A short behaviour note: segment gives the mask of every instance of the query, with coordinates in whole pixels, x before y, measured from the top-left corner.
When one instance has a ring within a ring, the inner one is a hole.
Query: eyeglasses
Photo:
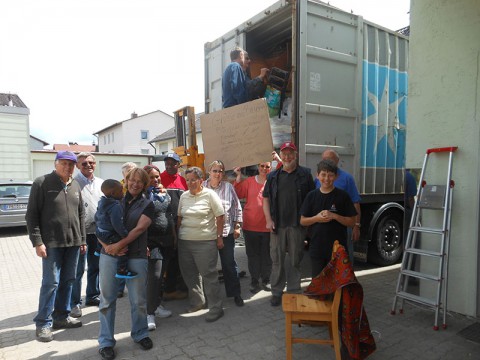
[[[216,174],[219,173],[223,173],[223,170],[212,169],[211,171]]]
[[[84,162],[80,164],[84,167],[87,167],[85,166],[89,165],[91,166],[96,164],[96,162]]]
[[[272,167],[269,165],[260,165],[260,167],[265,169],[269,169]]]

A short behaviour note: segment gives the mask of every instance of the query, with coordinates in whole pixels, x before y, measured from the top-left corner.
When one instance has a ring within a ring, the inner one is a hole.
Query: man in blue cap
[[[70,310],[70,300],[80,251],[84,252],[86,248],[86,235],[84,217],[84,209],[80,185],[72,176],[77,159],[76,155],[69,151],[59,151],[55,159],[55,170],[51,173],[37,178],[33,183],[26,215],[28,234],[38,256],[42,258],[42,283],[40,291],[38,312],[34,319],[36,326],[36,338],[42,342],[48,342],[53,340],[52,328],[59,329],[76,328],[83,325],[80,321],[69,316]]]

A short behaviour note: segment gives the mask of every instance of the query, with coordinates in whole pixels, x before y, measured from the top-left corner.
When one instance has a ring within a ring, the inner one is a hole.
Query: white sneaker
[[[172,315],[172,311],[166,309],[161,305],[159,305],[157,309],[155,311],[155,316],[161,318],[166,318],[171,316]]]
[[[78,318],[82,316],[82,311],[79,305],[77,305],[72,308],[70,314],[68,315],[74,318]]]
[[[151,331],[155,330],[156,329],[155,316],[153,315],[147,315],[148,330]]]

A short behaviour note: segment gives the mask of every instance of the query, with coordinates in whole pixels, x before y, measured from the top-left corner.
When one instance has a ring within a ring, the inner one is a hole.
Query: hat
[[[285,150],[283,149],[289,148],[295,151],[297,151],[297,149],[294,143],[290,142],[286,142],[282,144],[280,148],[280,151]]]
[[[68,160],[72,161],[76,163],[77,162],[77,158],[75,154],[73,152],[67,151],[60,151],[58,152],[57,152],[55,160]]]
[[[170,158],[180,163],[181,161],[180,157],[175,153],[169,153],[165,155],[164,161],[165,161]]]

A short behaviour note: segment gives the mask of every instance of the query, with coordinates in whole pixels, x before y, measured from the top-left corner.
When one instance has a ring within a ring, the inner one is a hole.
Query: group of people
[[[244,179],[240,168],[233,169],[236,176],[233,184],[224,179],[225,165],[218,159],[207,166],[208,178],[204,179],[203,171],[196,167],[187,168],[183,177],[179,173],[180,159],[176,153],[167,154],[163,173],[154,164],[139,168],[133,163],[124,164],[122,182],[110,179],[104,181],[94,175],[95,157],[89,153],[74,154],[67,151],[57,152],[54,172],[35,179],[32,188],[26,218],[29,235],[38,256],[42,258],[43,273],[36,324],[36,335],[39,341],[47,342],[53,339],[52,329],[81,327],[81,280],[88,262],[86,299],[84,305],[99,306],[100,329],[99,336],[99,352],[103,359],[114,359],[116,303],[126,284],[131,307],[131,337],[146,351],[154,346],[147,332],[156,328],[155,317],[167,317],[172,313],[162,306],[162,297],[183,298],[188,294],[190,305],[187,312],[196,312],[208,306],[205,321],[214,322],[224,315],[217,265],[220,256],[226,294],[238,306],[243,306],[238,267],[234,257],[235,242],[243,228],[249,272],[251,277],[250,290],[254,294],[262,290],[272,291],[271,306],[279,306],[285,285],[287,292],[301,292],[300,266],[308,226],[313,277],[319,274],[330,258],[333,241],[338,240],[347,247],[347,228],[360,227],[359,213],[350,194],[337,188],[335,181],[339,179],[338,156],[333,150],[325,151],[317,169],[317,179],[320,185],[316,190],[310,170],[297,164],[297,148],[292,142],[286,142],[280,148],[279,165],[274,171],[270,161],[258,164],[258,175]],[[80,170],[72,179],[75,165]],[[246,199],[243,209],[239,199]],[[353,229],[353,239],[358,235]]]

